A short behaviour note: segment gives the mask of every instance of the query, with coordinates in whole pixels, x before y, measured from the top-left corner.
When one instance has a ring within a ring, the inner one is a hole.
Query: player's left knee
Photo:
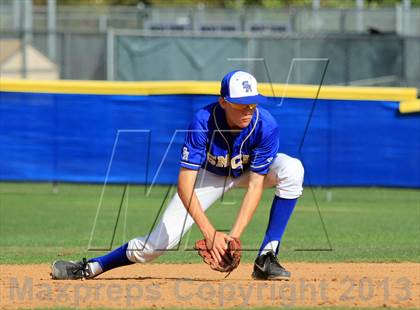
[[[302,187],[304,178],[304,168],[300,160],[295,158],[290,158],[290,159],[284,169],[285,169],[285,175],[289,182],[296,186]]]
[[[304,168],[300,160],[287,156],[283,156],[280,161],[280,165],[276,167],[277,169],[277,177],[278,183],[276,187],[276,195],[282,198],[291,199],[297,198],[302,195],[303,189],[304,172]]]

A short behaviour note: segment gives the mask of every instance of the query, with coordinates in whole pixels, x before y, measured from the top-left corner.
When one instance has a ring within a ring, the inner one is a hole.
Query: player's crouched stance
[[[52,265],[52,278],[57,279],[69,279],[92,278],[110,269],[135,263],[146,263],[152,261],[167,250],[176,247],[183,236],[195,222],[204,237],[205,248],[212,264],[220,264],[226,256],[229,240],[239,239],[250,221],[260,201],[264,188],[275,187],[276,192],[272,203],[268,225],[254,267],[252,275],[253,279],[290,279],[290,272],[281,266],[277,259],[281,240],[298,198],[302,193],[304,170],[300,161],[278,152],[279,139],[277,123],[267,110],[257,106],[266,99],[258,93],[256,79],[251,75],[243,71],[234,71],[227,74],[222,80],[220,101],[209,105],[198,111],[190,126],[182,149],[177,193],[167,207],[159,223],[149,235],[133,239],[126,244],[103,256],[77,262],[65,261],[55,261]],[[217,231],[204,212],[227,191],[239,185],[246,188],[240,210],[229,234]]]

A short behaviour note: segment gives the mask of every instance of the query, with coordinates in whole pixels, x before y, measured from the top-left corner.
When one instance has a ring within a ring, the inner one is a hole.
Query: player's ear
[[[219,104],[224,110],[225,108],[227,103],[226,102],[223,97],[219,97],[219,98],[218,102],[219,100]]]

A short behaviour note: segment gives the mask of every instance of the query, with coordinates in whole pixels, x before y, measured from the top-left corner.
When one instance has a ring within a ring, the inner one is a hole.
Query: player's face
[[[257,105],[255,104],[244,105],[242,104],[233,104],[228,102],[221,97],[219,101],[225,111],[226,117],[228,124],[231,128],[235,129],[239,128],[240,129],[247,127],[251,121]]]

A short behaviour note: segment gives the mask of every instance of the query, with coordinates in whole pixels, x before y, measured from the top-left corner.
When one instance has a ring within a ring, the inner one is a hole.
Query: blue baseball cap
[[[263,96],[258,93],[257,84],[255,77],[248,73],[244,71],[238,70],[227,73],[222,80],[221,85],[221,96],[227,101],[231,103],[238,104],[257,104],[264,103],[268,100]]]

